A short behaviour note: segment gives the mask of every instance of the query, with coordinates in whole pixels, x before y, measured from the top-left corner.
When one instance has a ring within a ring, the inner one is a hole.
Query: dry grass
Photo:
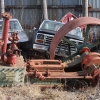
[[[15,87],[10,87],[0,88],[0,100],[100,100],[100,95],[96,88],[90,88],[87,90],[83,92],[82,91],[80,92],[81,91],[70,92],[62,90],[56,89],[47,89],[43,91],[40,91],[42,90],[38,87],[33,85],[25,85],[27,86]]]

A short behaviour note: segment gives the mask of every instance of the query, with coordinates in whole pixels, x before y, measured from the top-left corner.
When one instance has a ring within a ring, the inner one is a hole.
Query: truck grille
[[[68,47],[68,43],[67,43],[62,40],[58,45],[57,50],[56,48],[56,53],[59,52],[60,49],[63,49],[65,51],[66,49],[66,54],[69,54]],[[46,34],[45,37],[45,45],[50,45],[53,37],[52,35],[47,36]],[[72,47],[74,46],[69,46],[71,47],[70,50],[71,48],[71,53],[74,52],[76,52],[76,48]],[[74,41],[73,40],[73,42],[74,42]]]
[[[53,36],[46,36],[45,39],[45,44],[50,45],[52,40]],[[65,47],[69,46],[68,45],[68,43],[67,43],[62,40],[59,44],[58,47],[60,46]]]
[[[45,44],[49,45],[48,44],[50,45],[51,42],[53,37],[49,36],[46,36],[45,39]]]

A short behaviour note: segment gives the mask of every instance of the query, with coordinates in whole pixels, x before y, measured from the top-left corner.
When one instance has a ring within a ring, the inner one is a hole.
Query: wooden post
[[[43,0],[43,6],[42,4],[43,14],[43,19],[46,20],[48,19],[48,15],[47,8],[47,1],[45,0]]]
[[[1,12],[2,13],[6,12],[5,11],[4,0],[0,0]]]
[[[83,17],[88,17],[88,0],[82,0],[82,9]],[[83,29],[83,37],[85,35],[86,29],[87,27]]]
[[[82,12],[84,17],[88,17],[88,0],[82,0]]]

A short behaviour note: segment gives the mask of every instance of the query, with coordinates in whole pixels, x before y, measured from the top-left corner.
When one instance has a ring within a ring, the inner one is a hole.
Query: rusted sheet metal
[[[72,20],[77,18],[75,15],[70,12],[68,13],[63,17],[62,18],[60,21],[66,23],[71,21]]]
[[[82,18],[75,19],[71,21],[70,22],[65,24],[64,26],[60,28],[60,30],[56,33],[51,42],[50,49],[50,59],[54,59],[55,53],[55,51],[62,38],[67,34],[69,33],[67,32],[69,32],[77,27],[82,26],[80,25],[94,24],[99,24],[100,26],[100,19],[95,18],[91,17],[80,17]]]

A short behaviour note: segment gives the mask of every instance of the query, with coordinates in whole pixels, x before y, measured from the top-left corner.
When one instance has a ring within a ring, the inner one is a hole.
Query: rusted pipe
[[[44,68],[42,69],[49,68],[47,69],[52,68],[50,69],[54,68],[55,69],[60,68],[64,69],[63,65],[52,65],[48,64],[50,65],[33,65],[29,67],[31,68],[35,68],[39,69]]]
[[[60,77],[56,76],[50,76],[48,77],[43,78],[46,79],[67,79],[65,78],[70,79],[77,79],[75,78],[81,79],[85,79],[83,78],[88,79],[93,79],[93,77],[91,76],[86,77],[88,76],[84,77],[86,76],[73,76],[75,77],[71,76],[58,76]]]
[[[27,76],[33,75],[33,77],[35,73],[35,77],[36,77],[43,80],[46,79],[60,79],[73,78],[73,79],[76,78],[81,78],[85,79],[83,78],[88,79],[92,79],[94,78],[90,75],[85,75],[85,74],[81,76],[79,76],[77,72],[61,73],[57,73],[53,72],[54,73],[50,72],[49,75],[50,76],[44,76],[42,72],[38,72],[34,73],[35,72],[28,72],[30,73],[26,73],[26,77]],[[41,76],[41,77],[40,78],[40,76]]]
[[[13,16],[9,13],[5,13],[7,12],[4,13],[1,15],[3,19],[3,23],[2,32],[2,38],[4,41],[4,43],[2,49],[2,53],[6,53],[7,45],[8,37],[8,33],[10,20],[12,17]]]
[[[51,64],[55,65],[56,64],[57,65],[62,63],[62,61],[58,60],[48,60],[42,59],[39,59],[35,60],[30,60],[27,62],[33,65],[36,64],[34,65],[39,65],[43,64],[48,65],[46,64]]]

